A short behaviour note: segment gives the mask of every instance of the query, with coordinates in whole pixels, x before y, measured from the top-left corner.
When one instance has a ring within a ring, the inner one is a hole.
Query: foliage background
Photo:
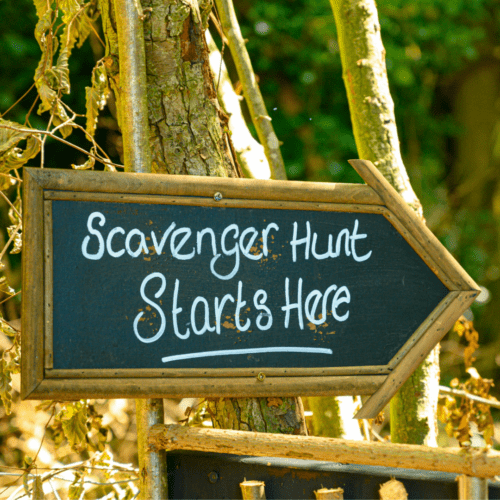
[[[474,365],[483,377],[500,381],[500,342],[498,314],[500,306],[500,3],[494,0],[415,0],[410,3],[400,0],[383,0],[378,4],[389,79],[404,158],[412,184],[422,202],[428,225],[484,290],[481,303],[476,303],[469,313],[479,334],[479,344]],[[325,182],[361,182],[347,163],[347,159],[357,157],[343,81],[335,27],[330,5],[326,0],[239,0],[236,5],[243,34],[278,137],[283,143],[282,150],[289,178]],[[32,34],[37,20],[32,0],[0,1],[0,113],[5,113],[32,85],[34,72],[40,57],[40,49]],[[32,406],[21,405],[10,418],[0,406],[0,452],[3,465],[20,465],[24,455],[35,454],[27,443],[33,437],[42,438],[46,417],[28,429],[24,412],[33,410]],[[90,85],[91,70],[105,52],[96,35],[92,33],[81,49],[75,49],[69,63],[73,91],[64,100],[74,109],[85,115],[85,87]],[[125,446],[118,454],[119,460],[134,460],[133,425],[127,404],[117,409],[101,401],[100,408],[114,428],[108,437],[116,450]],[[443,341],[441,360],[442,384],[448,385],[453,378],[467,379],[463,362],[463,339],[451,332]],[[96,137],[114,162],[120,162],[121,142],[111,101],[99,119]],[[87,158],[80,153],[49,138],[47,142],[45,167],[70,168],[71,164],[83,164]],[[8,281],[17,292],[20,288],[20,260],[18,255],[9,255],[3,260]],[[23,123],[37,93],[33,90],[3,118]],[[20,317],[20,295],[0,305],[3,316],[9,321]],[[7,204],[0,199],[0,221],[3,227],[10,225]],[[46,119],[32,112],[28,121],[35,128],[46,128]],[[88,150],[90,143],[81,135],[73,134],[71,140]],[[235,82],[236,76],[228,49],[224,57]],[[500,399],[500,382],[490,392]],[[59,455],[55,447],[46,446],[53,458]],[[495,421],[500,421],[499,410],[492,410]],[[5,232],[0,235],[0,244],[9,238]],[[220,47],[220,38],[212,31]]]

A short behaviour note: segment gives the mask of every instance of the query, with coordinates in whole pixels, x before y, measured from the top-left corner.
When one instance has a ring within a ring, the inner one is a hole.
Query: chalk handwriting
[[[351,293],[345,284],[327,283],[321,288],[304,291],[304,278],[284,278],[284,304],[271,304],[267,290],[259,289],[251,295],[242,280],[232,281],[237,275],[243,260],[263,264],[274,251],[273,260],[278,257],[276,250],[282,251],[279,255],[293,264],[341,258],[348,258],[359,264],[366,261],[372,256],[368,234],[361,232],[358,218],[348,227],[341,227],[332,232],[318,231],[309,221],[295,222],[285,229],[273,221],[260,230],[253,226],[242,227],[233,222],[217,232],[211,226],[195,230],[186,225],[178,225],[178,221],[172,221],[162,230],[144,231],[138,228],[126,230],[121,226],[107,227],[105,214],[95,211],[88,216],[86,225],[88,233],[81,243],[82,256],[90,260],[101,260],[107,253],[112,259],[127,258],[135,259],[148,255],[158,255],[181,261],[190,261],[199,257],[196,266],[207,265],[215,279],[228,282],[231,289],[221,297],[199,294],[192,298],[189,308],[183,295],[183,308],[179,304],[182,277],[156,271],[146,275],[140,286],[139,293],[151,318],[146,322],[146,314],[142,308],[134,318],[132,327],[135,337],[142,343],[154,343],[167,333],[183,341],[196,336],[215,334],[219,335],[231,328],[239,333],[256,331],[263,332],[270,330],[275,322],[272,311],[281,310],[285,330],[296,324],[303,331],[305,323],[313,326],[347,322],[350,317]],[[293,347],[272,347],[221,351],[217,350],[164,357],[162,361],[167,362],[183,359],[238,353],[281,352],[314,352],[323,354],[332,353],[329,349]],[[170,297],[168,305],[164,299]]]

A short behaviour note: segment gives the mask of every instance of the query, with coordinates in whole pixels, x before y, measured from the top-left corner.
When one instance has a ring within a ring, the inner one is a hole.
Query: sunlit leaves
[[[84,471],[76,471],[74,475],[74,479],[69,488],[68,496],[69,500],[78,500],[83,498],[84,490],[84,486],[83,484],[85,476]]]
[[[448,435],[457,439],[461,446],[470,446],[472,437],[471,422],[477,425],[477,431],[481,434],[487,445],[493,445],[494,424],[490,406],[487,401],[497,402],[495,398],[490,395],[490,390],[494,385],[492,380],[482,378],[472,364],[475,359],[472,355],[479,346],[478,340],[479,336],[472,323],[462,316],[456,323],[453,330],[467,341],[467,345],[464,350],[465,365],[469,378],[465,383],[461,383],[457,378],[453,379],[450,384],[452,388],[457,388],[464,393],[481,398],[481,400],[476,400],[460,395],[453,397],[449,395],[440,399],[438,406],[438,419],[447,425],[445,429]]]
[[[93,169],[95,164],[95,159],[93,156],[89,156],[87,160],[82,164],[78,165],[74,164],[71,165],[73,169],[78,170],[86,170]],[[93,153],[95,152],[94,148],[92,148],[91,152]]]
[[[0,172],[7,173],[22,166],[30,159],[37,155],[40,149],[40,140],[36,132],[27,127],[23,127],[16,123],[0,118]],[[19,147],[19,142],[26,140],[26,144],[24,148]]]
[[[16,330],[10,325],[4,319],[0,317],[0,332],[1,332],[11,339],[12,343],[11,347],[5,350],[2,354],[0,360],[0,398],[3,404],[6,413],[11,414],[12,396],[12,376],[20,372],[20,332]]]
[[[34,500],[44,500],[45,498],[43,487],[42,479],[40,475],[35,475],[34,479],[34,483],[32,493],[32,497],[30,497]]]
[[[64,125],[58,129],[63,137],[69,136],[73,130],[67,113],[60,100],[62,94],[70,94],[70,82],[68,61],[75,43],[81,46],[91,31],[93,22],[97,16],[96,1],[92,0],[85,3],[79,0],[60,0],[55,4],[38,1],[36,2],[37,12],[39,19],[34,33],[42,51],[42,55],[34,77],[35,82],[41,102],[38,108],[38,115],[50,110],[54,127]],[[61,18],[62,24],[55,26],[58,21],[59,10],[62,14]],[[59,43],[56,35],[56,31],[60,31]],[[58,54],[55,65],[53,62],[58,49]]]
[[[54,440],[58,445],[66,439],[73,449],[80,452],[88,449],[92,451],[103,451],[106,440],[107,433],[107,429],[102,426],[102,417],[88,401],[84,400],[81,401],[68,403],[64,404],[55,417],[55,422],[52,428],[54,431]]]
[[[7,415],[11,414],[12,396],[12,370],[10,369],[9,362],[3,358],[0,361],[0,396]]]
[[[87,121],[86,128],[88,133],[93,137],[95,133],[99,111],[102,110],[107,101],[108,96],[110,92],[105,64],[101,60],[92,71],[92,87],[86,87],[86,115]]]
[[[9,239],[11,239],[13,244],[13,247],[10,252],[12,254],[16,254],[21,252],[22,248],[22,236],[20,231],[20,227],[19,225],[15,226],[13,225],[7,227],[7,231],[9,236]]]
[[[466,369],[471,367],[476,358],[473,357],[474,352],[476,351],[479,346],[479,334],[475,329],[472,321],[468,321],[464,316],[461,316],[454,326],[453,330],[461,337],[463,336],[466,341],[467,341],[467,345],[464,350],[464,362]]]

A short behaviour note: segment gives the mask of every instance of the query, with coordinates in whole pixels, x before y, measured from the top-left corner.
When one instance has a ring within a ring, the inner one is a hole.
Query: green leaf
[[[58,7],[62,10],[63,14],[62,21],[66,24],[70,23],[75,15],[77,14],[81,7],[79,2],[76,0],[59,0]]]
[[[41,102],[40,106],[38,108],[37,112],[40,116],[44,112],[52,109],[53,105],[57,98],[57,93],[52,89],[44,74],[44,76],[36,81],[36,85]],[[51,72],[49,70],[48,74],[49,78],[51,76]]]
[[[48,10],[50,10],[50,2],[47,2],[47,0],[33,0],[33,2],[35,6],[38,18],[39,18],[43,17]]]
[[[68,496],[69,500],[78,500],[83,498],[84,493],[84,489],[83,485],[84,475],[81,471],[77,471],[74,476],[74,480],[69,487]]]
[[[13,247],[11,251],[9,252],[12,254],[17,254],[21,252],[22,250],[22,237],[21,228],[16,225],[12,225],[7,227],[7,231],[9,235],[9,238],[13,237]]]
[[[69,120],[69,118],[64,108],[59,100],[57,100],[57,104],[55,106],[53,118],[53,123],[57,126]],[[68,124],[58,129],[63,137],[65,138],[72,133],[73,128],[71,124]]]
[[[99,61],[93,70],[92,75],[92,87],[86,87],[86,114],[87,120],[86,125],[86,129],[89,135],[93,137],[95,133],[99,111],[103,109],[107,101],[110,90],[109,90],[107,73],[106,68],[102,61]]]
[[[40,475],[35,475],[34,478],[34,482],[32,494],[32,499],[35,500],[44,500],[45,496],[43,490],[43,486],[42,479]]]
[[[67,404],[61,413],[60,418],[64,434],[72,448],[77,449],[86,447],[87,424],[88,410],[86,402],[75,402],[77,403]]]
[[[73,169],[78,170],[84,170],[93,169],[95,164],[95,160],[93,156],[89,156],[86,162],[82,164],[78,165],[73,164],[71,165]]]
[[[10,338],[14,338],[19,332],[16,330],[4,319],[0,317],[0,329],[4,334]]]
[[[1,119],[0,117],[0,172],[8,173],[11,170],[16,169],[22,166],[30,159],[37,155],[40,149],[40,137],[36,130],[24,127],[17,123]],[[24,150],[18,147],[18,143],[26,139],[26,145]]]
[[[47,39],[45,35],[51,29],[53,12],[50,8],[43,11],[42,15],[39,15],[39,20],[35,28],[35,38],[38,42],[43,52],[47,46]],[[42,3],[47,4],[45,1]]]
[[[6,414],[10,415],[11,411],[12,399],[12,370],[7,361],[3,357],[0,361],[0,397],[4,406]]]

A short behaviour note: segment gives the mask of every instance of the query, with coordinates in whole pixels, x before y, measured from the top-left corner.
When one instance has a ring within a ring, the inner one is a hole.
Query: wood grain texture
[[[433,324],[440,316],[459,296],[460,292],[454,291],[448,293],[433,311],[419,327],[405,345],[400,350],[388,365],[391,371],[403,360],[406,355],[430,329]]]
[[[45,314],[44,321],[44,369],[53,369],[53,300],[52,245],[52,201],[44,201],[44,280],[45,297],[44,302],[44,310]]]
[[[174,450],[179,449],[266,457],[267,456],[369,465],[383,465],[387,467],[408,468],[464,474],[477,477],[492,477],[498,474],[500,467],[500,452],[489,449],[484,450],[457,448],[433,448],[424,446],[360,441],[349,441],[331,438],[271,434],[252,432],[198,428],[175,425],[157,425],[150,430],[149,445],[158,449]]]
[[[25,171],[23,189],[23,246],[22,261],[23,273],[22,288],[23,292],[22,311],[22,334],[21,347],[22,351],[21,372],[21,398],[26,398],[33,392],[43,379],[44,343],[43,333],[44,329],[44,280],[43,276],[44,264],[44,228],[42,215],[44,210],[42,189],[34,177]]]
[[[224,368],[202,369],[162,369],[158,368],[144,369],[45,369],[45,378],[61,379],[70,378],[151,378],[161,377],[176,378],[194,378],[207,377],[226,378],[255,377],[261,373],[268,377],[310,377],[343,375],[380,375],[389,374],[393,368],[386,366],[364,366],[360,367],[307,368]]]
[[[223,178],[159,174],[152,176],[148,174],[124,173],[118,175],[108,172],[100,172],[88,171],[78,172],[49,169],[42,170],[25,168],[44,189],[50,190],[119,193],[157,195],[213,197],[216,192],[221,192],[223,199],[231,198],[242,199],[297,201],[314,200],[318,202],[378,205],[383,205],[382,199],[371,187],[359,184],[314,183],[298,181],[285,181]]]
[[[328,395],[365,394],[373,394],[385,379],[386,375],[365,375],[361,376],[303,377],[266,377],[262,382],[253,376],[250,380],[243,378],[226,378],[220,379],[200,378],[178,379],[160,378],[156,379],[136,378],[112,379],[108,378],[90,379],[46,379],[36,387],[36,391],[26,395],[27,399],[58,399],[65,400],[85,398],[141,398],[184,397],[256,397],[272,395],[277,396],[293,396],[306,393],[317,396]]]
[[[223,199],[217,202],[211,197],[183,197],[152,195],[145,195],[110,193],[90,193],[48,190],[44,192],[44,200],[59,200],[103,202],[150,204],[185,206],[199,206],[217,208],[247,208],[285,210],[296,210],[359,213],[376,213],[387,214],[388,210],[384,206],[373,205],[334,203],[310,201],[266,200],[248,199]]]

